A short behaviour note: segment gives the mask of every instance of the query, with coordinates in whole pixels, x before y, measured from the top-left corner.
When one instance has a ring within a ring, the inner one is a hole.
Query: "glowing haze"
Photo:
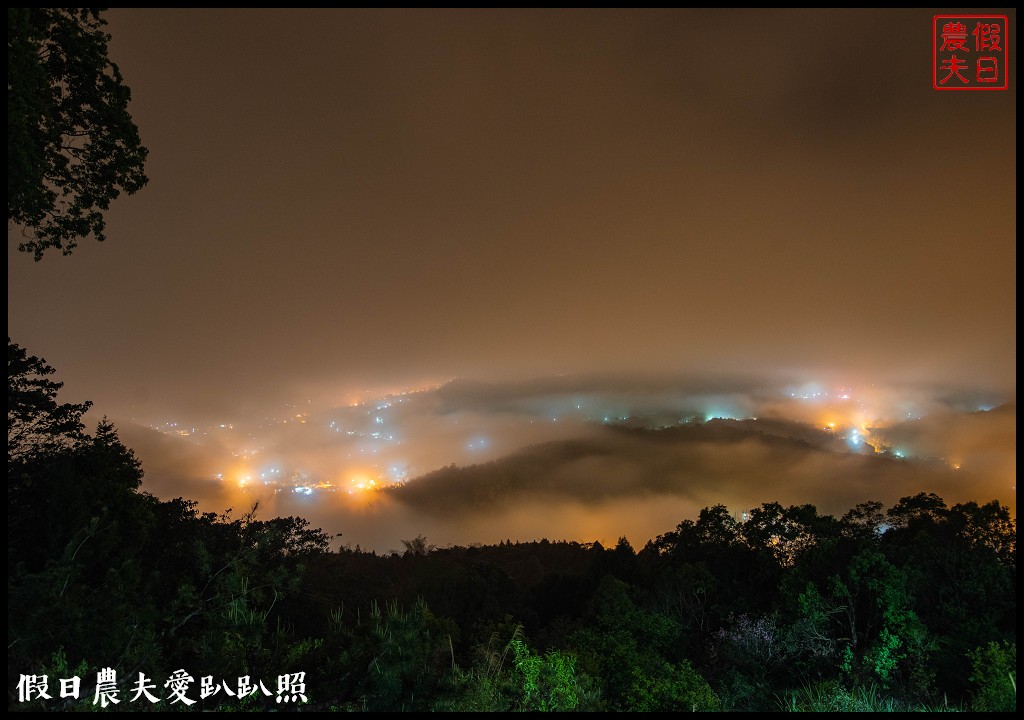
[[[623,535],[639,546],[704,507],[722,502],[738,513],[769,501],[816,504],[821,511],[839,514],[868,499],[889,503],[926,488],[952,502],[995,498],[1015,509],[1015,403],[995,404],[993,394],[939,392],[927,387],[830,387],[817,383],[773,387],[735,378],[562,377],[525,382],[483,383],[463,380],[337,407],[306,404],[277,415],[205,426],[174,422],[148,428],[122,423],[122,436],[145,459],[149,490],[162,496],[184,494],[208,509],[247,509],[257,499],[267,515],[300,515],[333,532],[343,532],[343,544],[384,552],[401,547],[401,540],[424,534],[437,545],[541,538],[615,541]]]
[[[151,492],[200,498],[205,509],[241,508],[268,479],[290,490],[266,494],[267,513],[303,514],[355,544],[384,550],[420,533],[437,543],[565,537],[644,540],[713,503],[810,502],[837,513],[861,501],[936,490],[948,501],[998,499],[1015,507],[1016,265],[1016,67],[1006,92],[948,93],[931,89],[931,11],[490,10],[114,10],[108,12],[111,54],[133,92],[131,110],[150,154],[148,187],[110,208],[107,243],[83,242],[72,256],[33,261],[9,246],[8,321],[10,338],[56,367],[68,401],[93,400],[142,458]],[[514,484],[464,503],[466,483],[490,487],[500,475]],[[490,476],[468,477],[468,466],[493,462]],[[622,425],[662,429],[635,436]]]

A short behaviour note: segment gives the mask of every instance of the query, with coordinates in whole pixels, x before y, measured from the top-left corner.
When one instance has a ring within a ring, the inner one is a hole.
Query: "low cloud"
[[[182,423],[156,429],[118,422],[121,438],[144,461],[143,489],[165,499],[180,496],[197,500],[202,510],[242,512],[259,499],[263,516],[299,515],[330,533],[342,533],[341,543],[382,552],[401,549],[401,541],[422,534],[437,545],[543,538],[612,541],[624,535],[637,547],[707,506],[723,503],[737,514],[766,502],[816,505],[821,512],[839,515],[862,501],[878,500],[888,505],[920,491],[935,492],[949,502],[1000,500],[1015,512],[1016,402],[968,392],[941,393],[922,388],[882,388],[772,382],[735,378],[558,378],[506,383],[458,381],[427,391],[393,395],[353,406],[296,409],[201,428]]]

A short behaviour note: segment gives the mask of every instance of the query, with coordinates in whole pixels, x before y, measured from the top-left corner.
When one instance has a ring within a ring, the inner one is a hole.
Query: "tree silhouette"
[[[64,384],[47,378],[55,372],[43,359],[28,355],[27,351],[8,338],[8,461],[22,460],[30,455],[49,452],[59,447],[66,448],[83,440],[82,416],[92,404],[88,401],[80,404],[57,403],[57,393]]]
[[[425,556],[435,549],[435,545],[428,545],[426,537],[421,534],[414,539],[401,541],[405,549],[404,556]]]
[[[108,59],[107,46],[110,36],[102,30],[106,24],[97,8],[8,8],[8,221],[22,227],[25,239],[18,248],[40,260],[48,248],[58,249],[65,255],[70,254],[80,238],[93,234],[99,242],[105,240],[105,212],[122,191],[132,195],[148,182],[143,168],[148,152],[127,109],[131,94],[115,64]]]

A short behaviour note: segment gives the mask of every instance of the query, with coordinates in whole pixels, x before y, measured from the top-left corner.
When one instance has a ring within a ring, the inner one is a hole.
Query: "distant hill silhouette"
[[[769,479],[788,469],[797,477],[801,474],[797,466],[811,462],[818,468],[830,468],[857,486],[871,478],[901,471],[899,459],[874,454],[869,445],[863,453],[851,451],[844,440],[830,432],[800,423],[772,419],[716,420],[661,429],[650,429],[608,426],[596,436],[536,444],[491,462],[462,467],[450,465],[385,491],[396,499],[425,511],[443,513],[464,510],[497,509],[517,501],[540,496],[567,497],[584,502],[596,502],[618,497],[652,493],[685,494],[689,484],[706,484],[724,476],[760,474]]]

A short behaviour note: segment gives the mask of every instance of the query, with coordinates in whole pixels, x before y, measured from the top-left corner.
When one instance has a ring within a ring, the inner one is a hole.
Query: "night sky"
[[[38,263],[8,240],[9,337],[56,367],[66,401],[94,400],[96,414],[151,428],[172,420],[200,425],[286,414],[285,407],[325,408],[463,377],[497,383],[555,376],[666,376],[717,373],[878,387],[972,388],[1014,402],[1016,385],[1016,14],[1010,10],[1010,88],[1004,92],[937,92],[931,81],[932,10],[799,11],[591,10],[114,10],[109,11],[110,53],[132,91],[131,111],[149,153],[147,188],[113,203],[104,244],[86,238],[69,258],[51,254]],[[149,482],[161,483],[157,454],[141,452]],[[1015,453],[1015,408],[1006,442],[991,452]],[[710,492],[690,498],[695,507],[715,501]]]

